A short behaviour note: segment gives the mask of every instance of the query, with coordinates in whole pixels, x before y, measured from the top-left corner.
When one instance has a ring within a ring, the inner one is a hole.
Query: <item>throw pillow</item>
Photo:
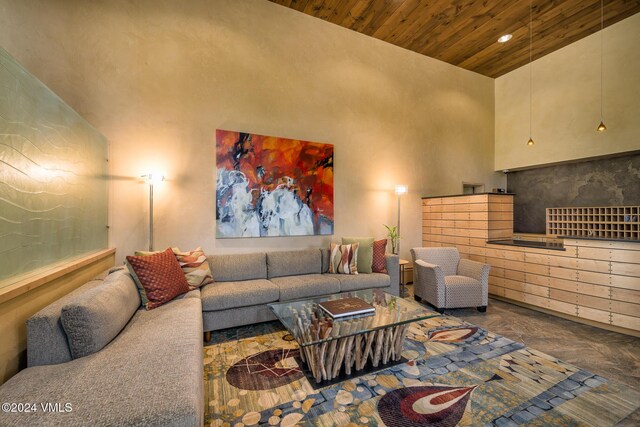
[[[138,291],[140,297],[141,305],[146,306],[149,302],[146,292],[134,270],[130,263],[125,259],[124,263],[135,284]],[[139,252],[135,252],[136,256],[149,256],[147,255],[138,255]],[[149,253],[150,255],[155,253]]]
[[[342,237],[342,245],[349,244],[359,243],[357,258],[358,273],[366,273],[364,274],[372,273],[373,251],[373,246],[374,238],[372,237],[370,238]]]
[[[210,283],[214,282],[207,258],[201,247],[199,247],[194,250],[185,252],[181,252],[178,248],[172,248],[173,252],[184,274],[189,285],[190,291]]]
[[[176,297],[189,291],[189,285],[181,268],[171,248],[167,248],[165,251],[147,256],[127,256],[126,258],[135,275],[144,289],[148,302],[144,305],[149,310],[156,308],[162,305]]]
[[[184,252],[177,248],[171,248],[182,269],[189,284],[190,291],[214,282],[213,278],[207,258],[201,247],[198,247],[191,251]],[[147,300],[144,294],[144,289],[139,282],[133,273],[129,265],[125,262],[135,281],[141,296],[143,306]],[[154,251],[136,251],[134,256],[147,256],[159,253]]]
[[[346,274],[358,274],[357,265],[357,257],[359,244],[357,243],[344,245],[331,244],[330,262],[329,273]]]
[[[374,241],[373,246],[373,254],[372,271],[375,273],[383,273],[387,274],[388,272],[386,268],[386,251],[387,239],[383,239]]]

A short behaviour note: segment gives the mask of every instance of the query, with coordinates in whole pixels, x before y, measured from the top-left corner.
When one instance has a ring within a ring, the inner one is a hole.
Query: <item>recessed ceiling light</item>
[[[506,34],[499,37],[497,41],[500,43],[505,43],[511,39],[512,38],[512,34]]]

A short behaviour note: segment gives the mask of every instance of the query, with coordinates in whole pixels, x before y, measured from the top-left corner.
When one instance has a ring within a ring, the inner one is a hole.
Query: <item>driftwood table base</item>
[[[334,380],[357,376],[402,362],[402,348],[410,324],[402,324],[335,339],[330,341],[301,347],[300,354],[302,360],[316,384],[326,385]]]

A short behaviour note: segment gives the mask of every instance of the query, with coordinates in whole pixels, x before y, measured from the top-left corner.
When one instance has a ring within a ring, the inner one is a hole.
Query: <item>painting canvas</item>
[[[321,143],[223,130],[217,130],[216,135],[217,172],[216,177],[216,212],[217,238],[319,235],[333,235],[334,220],[333,197],[333,145]]]

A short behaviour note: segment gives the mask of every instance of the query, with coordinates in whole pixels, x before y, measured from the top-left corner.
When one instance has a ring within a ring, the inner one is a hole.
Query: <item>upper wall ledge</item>
[[[55,279],[77,270],[83,267],[106,258],[115,254],[115,248],[109,248],[88,254],[40,269],[34,271],[29,273],[0,282],[0,303],[2,303],[48,283]]]

